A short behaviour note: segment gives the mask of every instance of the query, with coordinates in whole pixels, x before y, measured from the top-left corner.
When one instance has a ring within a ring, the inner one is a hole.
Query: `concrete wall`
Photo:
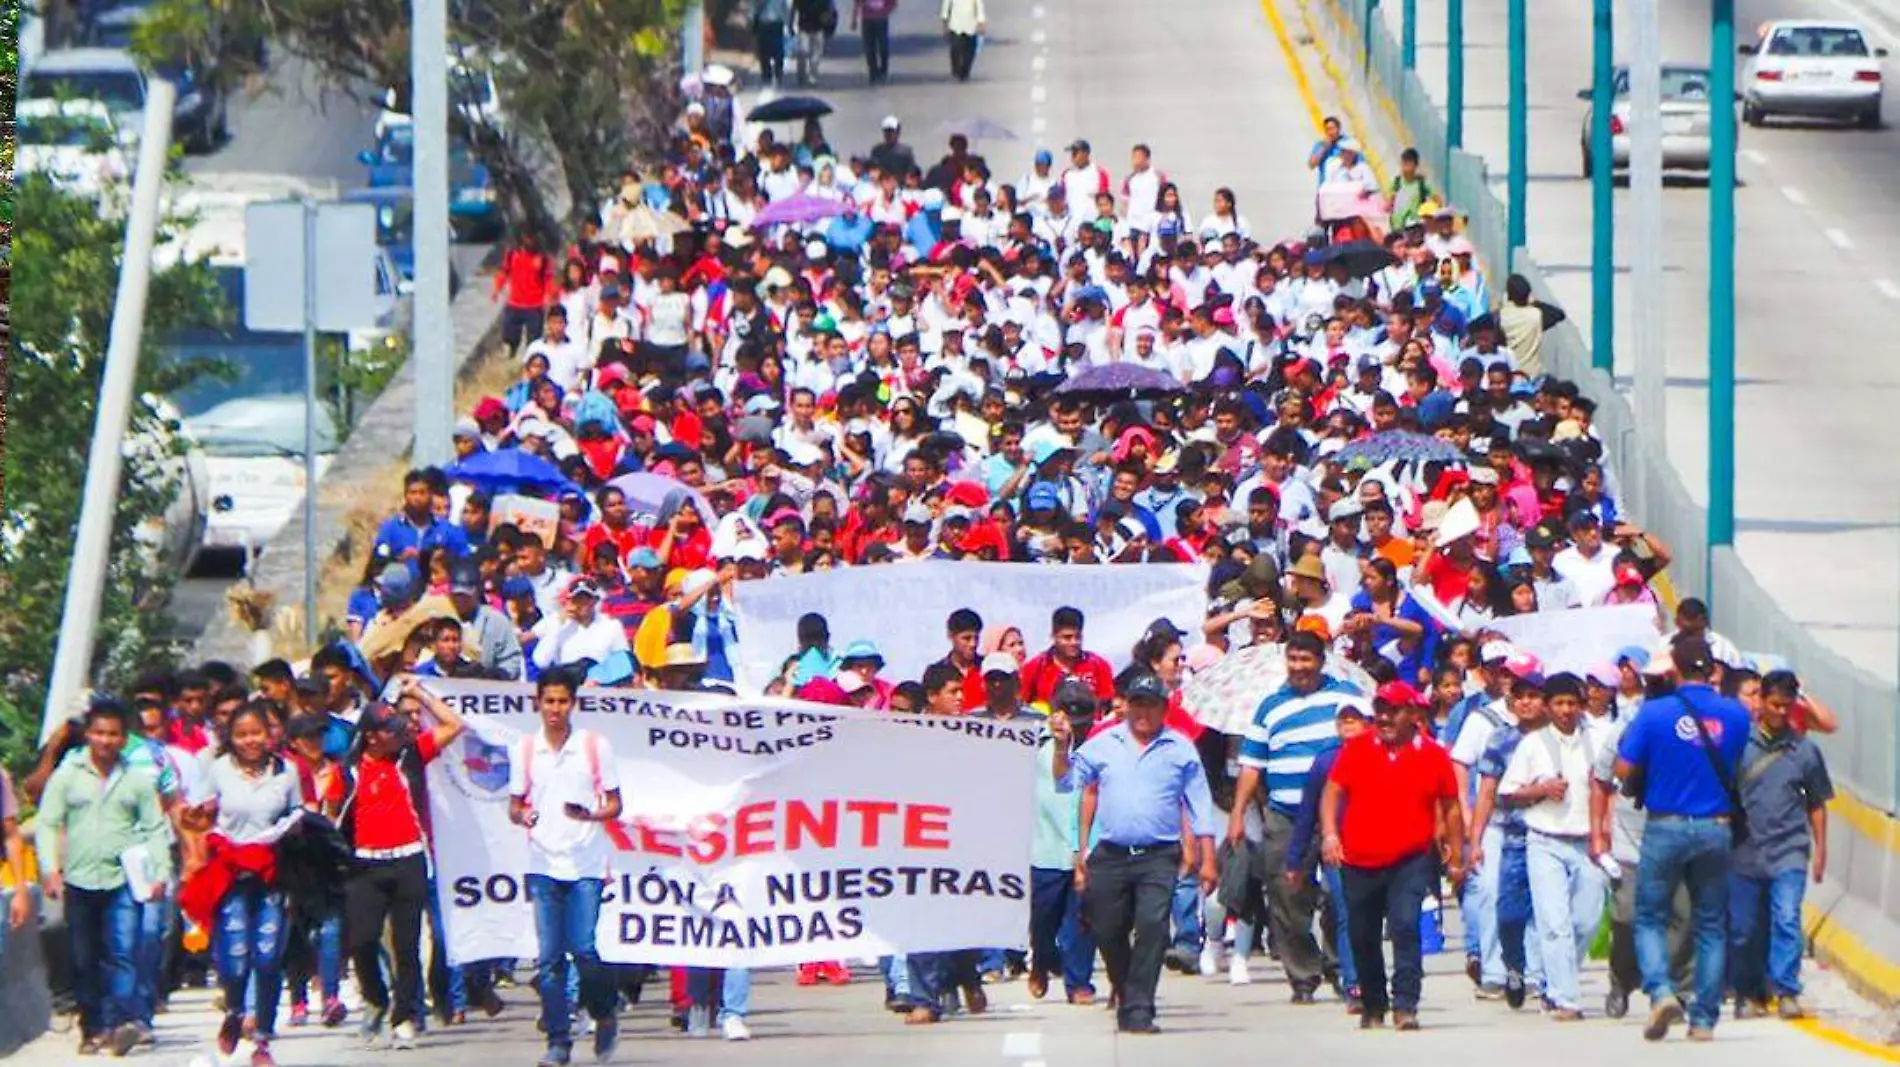
[[[42,923],[51,922],[55,916],[42,916],[19,931],[4,930],[4,949],[0,949],[0,1058],[6,1057],[49,1030],[52,1004],[41,940]],[[0,922],[4,922],[4,915],[13,895],[10,891],[0,894]]]

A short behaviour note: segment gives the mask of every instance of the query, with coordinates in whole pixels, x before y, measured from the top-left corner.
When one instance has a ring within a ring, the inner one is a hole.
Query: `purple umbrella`
[[[1075,374],[1054,390],[1056,394],[1094,400],[1139,399],[1154,399],[1184,392],[1185,388],[1179,381],[1164,372],[1129,362],[1115,362],[1089,366]]]
[[[839,201],[813,196],[801,192],[782,200],[772,202],[759,212],[751,224],[752,228],[761,229],[775,225],[805,225],[846,214],[846,207]]]
[[[699,512],[704,523],[709,527],[717,522],[718,515],[701,494],[673,478],[649,472],[635,472],[614,479],[606,484],[623,492],[629,508],[637,514],[652,518],[660,514],[668,498],[677,493],[685,493]]]

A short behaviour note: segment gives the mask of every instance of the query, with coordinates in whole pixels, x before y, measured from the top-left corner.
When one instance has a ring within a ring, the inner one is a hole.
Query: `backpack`
[[[602,792],[602,780],[599,747],[599,736],[594,731],[581,729],[574,732],[582,743],[591,778],[593,795],[598,798]],[[524,738],[524,752],[522,762],[524,798],[532,798],[532,775],[535,747],[533,734]]]

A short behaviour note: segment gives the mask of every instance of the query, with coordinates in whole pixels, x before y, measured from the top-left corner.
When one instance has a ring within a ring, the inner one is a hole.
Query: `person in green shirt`
[[[1436,192],[1420,170],[1420,158],[1416,149],[1408,147],[1400,155],[1400,173],[1393,177],[1388,191],[1391,203],[1389,229],[1397,230],[1421,221],[1420,208],[1424,202],[1436,199]]]
[[[109,1051],[122,1057],[145,1038],[145,1029],[136,1021],[134,952],[136,947],[140,900],[162,892],[171,875],[170,838],[155,776],[150,769],[128,767],[121,757],[132,731],[130,711],[114,700],[96,701],[85,717],[86,759],[62,762],[47,783],[37,818],[36,839],[46,897],[65,901],[80,1018],[80,1055]]]

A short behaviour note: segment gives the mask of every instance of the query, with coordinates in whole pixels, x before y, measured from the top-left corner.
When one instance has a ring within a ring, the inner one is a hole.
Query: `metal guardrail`
[[[1836,781],[1871,806],[1893,814],[1900,788],[1900,691],[1829,649],[1771,599],[1730,547],[1711,552],[1706,539],[1706,510],[1692,499],[1660,443],[1638,426],[1629,402],[1607,374],[1594,369],[1583,333],[1567,321],[1545,335],[1541,354],[1553,374],[1576,382],[1598,405],[1596,423],[1606,447],[1606,461],[1625,511],[1662,538],[1676,555],[1670,578],[1681,595],[1700,595],[1709,601],[1716,628],[1742,648],[1781,657],[1840,718],[1839,732],[1819,739]],[[1345,24],[1339,38],[1351,40],[1353,66],[1359,67],[1384,106],[1378,118],[1396,122],[1429,167],[1438,173],[1447,201],[1468,213],[1467,234],[1495,275],[1510,264],[1528,279],[1540,299],[1553,299],[1542,272],[1524,249],[1508,249],[1504,206],[1493,191],[1486,163],[1476,154],[1448,148],[1444,116],[1416,73],[1404,69],[1399,44],[1376,13],[1367,33],[1366,5],[1349,1],[1322,5]]]

